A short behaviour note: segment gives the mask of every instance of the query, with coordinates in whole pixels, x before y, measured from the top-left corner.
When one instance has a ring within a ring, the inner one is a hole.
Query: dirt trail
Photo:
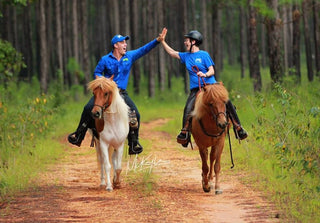
[[[122,222],[213,222],[217,223],[240,222],[280,222],[275,216],[272,205],[264,200],[258,192],[254,192],[249,188],[240,183],[237,176],[221,173],[221,185],[224,191],[222,195],[216,195],[212,192],[206,193],[202,192],[201,181],[200,156],[192,155],[188,156],[182,152],[183,148],[173,141],[167,133],[154,131],[155,127],[165,124],[167,120],[160,119],[147,123],[142,124],[140,137],[151,140],[152,151],[148,157],[143,154],[139,155],[138,160],[151,159],[157,163],[152,170],[158,176],[156,185],[151,193],[145,194],[134,190],[134,181],[127,180],[131,172],[126,173],[127,163],[123,163],[122,182],[122,188],[109,192],[99,188],[99,173],[96,160],[95,150],[89,147],[90,141],[89,136],[80,148],[74,147],[61,162],[39,178],[37,187],[20,194],[13,200],[5,204],[0,204],[0,222]],[[130,157],[128,163],[133,162],[134,157]],[[68,143],[64,138],[63,143]],[[196,150],[191,153],[198,153]]]

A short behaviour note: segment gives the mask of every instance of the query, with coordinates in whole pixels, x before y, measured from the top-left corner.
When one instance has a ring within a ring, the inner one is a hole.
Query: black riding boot
[[[246,138],[247,138],[248,135],[246,131],[242,128],[238,115],[237,115],[235,106],[232,104],[230,100],[229,100],[226,105],[227,111],[231,120],[233,124],[233,129],[235,133],[236,138],[242,140]]]
[[[190,132],[191,128],[192,118],[190,115],[194,108],[194,107],[196,96],[199,90],[199,88],[193,88],[195,89],[191,89],[191,90],[185,105],[183,115],[183,121],[182,125],[183,127],[178,136],[177,137],[177,142],[181,144],[182,144],[183,147],[187,147],[189,142],[191,142],[191,136]]]
[[[80,147],[81,143],[83,140],[86,134],[86,132],[88,128],[92,129],[94,135],[98,138],[98,135],[95,129],[95,125],[94,120],[91,116],[91,108],[89,102],[88,105],[86,105],[82,113],[81,117],[80,122],[76,131],[72,133],[68,136],[68,141],[72,144]]]
[[[180,143],[183,147],[187,147],[189,142],[191,141],[190,126],[191,128],[192,117],[189,117],[186,121],[185,125],[184,126],[177,137],[177,142]]]
[[[139,126],[139,125],[135,111],[134,110],[130,112],[129,117],[129,125],[130,127],[128,137],[129,155],[140,154],[143,150],[143,148],[139,142],[138,138]]]
[[[143,150],[143,148],[140,143],[139,143],[137,130],[134,130],[130,128],[130,130],[128,136],[128,140],[129,152],[128,150],[129,155],[140,154]]]
[[[70,143],[79,147],[80,147],[81,143],[83,140],[85,136],[86,132],[88,128],[88,124],[85,122],[80,122],[80,123],[76,131],[72,133],[68,136],[68,139],[69,143]]]

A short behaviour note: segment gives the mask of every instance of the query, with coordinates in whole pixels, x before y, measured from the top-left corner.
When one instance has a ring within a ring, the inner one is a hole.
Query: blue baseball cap
[[[112,46],[118,42],[120,42],[124,40],[128,40],[129,38],[129,36],[116,35],[112,38],[111,43]]]

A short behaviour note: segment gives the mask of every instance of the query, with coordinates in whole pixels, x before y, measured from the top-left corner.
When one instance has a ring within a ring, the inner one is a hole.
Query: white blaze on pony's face
[[[102,119],[103,117],[103,113],[111,104],[113,99],[114,93],[113,91],[117,90],[117,86],[115,82],[111,80],[104,77],[100,77],[90,82],[88,86],[88,89],[92,91],[94,95],[94,106],[91,112],[94,118]]]
[[[112,92],[108,90],[107,91],[103,91],[101,87],[97,87],[97,88],[93,90],[94,98],[94,106],[91,112],[94,118],[102,119],[103,117],[103,112],[111,105],[112,101]]]

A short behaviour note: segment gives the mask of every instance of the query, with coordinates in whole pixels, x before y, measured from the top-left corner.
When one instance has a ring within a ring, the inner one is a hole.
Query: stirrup
[[[235,135],[236,139],[241,140],[243,140],[247,138],[248,136],[248,134],[244,128],[241,127],[243,126],[238,125],[236,126],[233,127],[233,128]]]
[[[79,147],[80,147],[82,140],[80,140],[80,138],[76,133],[78,132],[74,132],[68,135],[68,139],[69,143],[70,143]]]
[[[129,152],[128,150],[129,155],[140,154],[143,150],[143,148],[139,142],[138,140],[136,143],[131,142],[130,144],[129,142]]]
[[[189,142],[190,142],[190,134],[188,130],[186,129],[182,129],[180,133],[177,137],[177,142],[181,144],[183,145],[181,146],[187,147]]]
[[[85,136],[87,129],[87,124],[85,121],[76,131],[68,135],[68,139],[69,143],[70,143],[79,147],[80,147],[81,143],[83,140]]]

